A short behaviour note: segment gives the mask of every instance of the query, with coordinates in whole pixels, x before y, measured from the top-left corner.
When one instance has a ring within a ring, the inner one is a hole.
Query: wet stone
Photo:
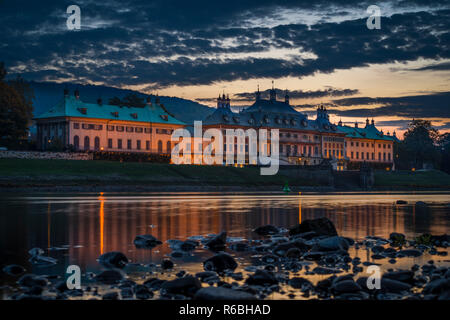
[[[108,252],[102,255],[98,258],[99,263],[103,266],[107,268],[118,268],[122,269],[123,268],[128,264],[128,260],[126,256],[122,253],[117,251],[111,251],[113,252]]]
[[[26,272],[25,268],[19,265],[15,264],[11,264],[6,266],[2,269],[4,273],[5,273],[11,276],[17,276],[21,275]]]
[[[232,270],[236,269],[237,265],[237,264],[234,258],[229,255],[225,253],[220,253],[204,261],[203,266],[204,264],[204,270],[207,271],[211,271],[222,272],[226,270]]]
[[[272,225],[264,225],[266,226],[261,226],[254,229],[253,232],[259,235],[264,235],[262,236],[278,234],[280,232],[279,228],[276,227]]]
[[[148,234],[144,235],[137,235],[134,240],[133,242],[137,249],[138,248],[147,249],[151,249],[157,246],[158,245],[162,244],[162,242],[153,236]]]
[[[199,280],[192,276],[188,276],[176,279],[171,281],[167,281],[161,285],[161,291],[170,294],[181,294],[181,295],[193,297],[197,291],[201,288],[201,284]]]

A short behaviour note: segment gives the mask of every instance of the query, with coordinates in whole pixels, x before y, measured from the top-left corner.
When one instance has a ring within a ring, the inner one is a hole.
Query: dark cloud
[[[22,72],[30,80],[58,80],[73,79],[79,82],[93,81],[114,86],[145,84],[157,88],[173,85],[209,84],[220,81],[244,80],[258,78],[302,77],[320,72],[325,73],[373,64],[416,60],[420,58],[433,59],[450,59],[450,10],[443,9],[426,12],[404,13],[382,18],[382,30],[367,30],[365,18],[338,22],[322,22],[309,26],[303,23],[280,25],[272,28],[250,25],[245,19],[263,19],[276,16],[283,9],[303,10],[312,8],[330,13],[364,12],[371,1],[316,1],[313,6],[309,1],[286,0],[282,1],[255,0],[245,1],[143,1],[119,0],[99,2],[90,0],[77,0],[82,12],[82,30],[77,32],[65,30],[66,16],[65,10],[73,1],[0,1],[0,9],[2,16],[2,31],[0,35],[0,57],[10,69],[10,77]],[[256,53],[266,52],[271,48],[292,50],[292,54],[281,57],[275,54],[268,58],[261,58]],[[295,55],[295,51],[312,53],[311,58]],[[433,9],[447,2],[433,2]],[[399,6],[408,6],[402,1],[394,1]],[[424,5],[421,0],[408,5]]]
[[[339,89],[331,87],[327,87],[326,89],[313,91],[291,90],[287,92],[291,99],[308,99],[313,98],[334,97],[338,97],[355,95],[359,93],[359,90],[355,89]],[[255,92],[242,92],[234,95],[235,97],[243,99],[244,101],[253,100],[255,96]],[[270,92],[270,88],[265,90],[261,91],[262,98],[269,97]],[[287,91],[280,89],[276,89],[278,96],[284,96]]]
[[[390,115],[391,116],[397,116],[407,118],[450,118],[450,92],[444,92],[432,94],[412,96],[396,97],[382,97],[378,98],[362,97],[339,99],[331,101],[338,107],[356,107],[344,110],[334,109],[329,109],[330,112],[339,116],[356,117],[373,117]],[[374,108],[373,105],[382,105]],[[365,105],[368,107],[360,107]]]

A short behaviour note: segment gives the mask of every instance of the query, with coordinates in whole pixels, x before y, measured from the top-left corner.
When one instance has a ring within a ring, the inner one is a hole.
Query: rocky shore
[[[410,240],[400,233],[392,233],[388,239],[368,235],[362,241],[340,236],[332,222],[325,218],[304,221],[288,230],[270,225],[261,226],[253,230],[257,240],[230,239],[225,231],[217,235],[197,236],[182,240],[167,240],[173,253],[159,264],[144,265],[133,263],[122,252],[106,252],[97,259],[103,269],[100,273],[84,275],[81,289],[68,289],[66,280],[54,275],[37,275],[29,273],[20,265],[10,265],[3,267],[3,273],[17,281],[15,286],[3,286],[3,291],[8,293],[8,299],[16,300],[31,299],[99,299],[107,300],[124,299],[140,299],[253,300],[270,299],[281,297],[296,299],[392,300],[450,300],[450,270],[447,258],[450,241],[450,235],[422,235]],[[202,262],[203,271],[192,274],[172,262],[175,258],[191,253],[199,247],[209,250],[214,254]],[[413,264],[406,268],[395,268],[397,262],[407,258],[425,255],[440,256],[447,266],[437,266],[432,259],[423,265]],[[150,234],[137,236],[134,241],[135,247],[144,250],[152,250],[163,243]],[[29,250],[31,264],[50,265],[58,263],[55,259],[45,256],[43,250],[36,248]],[[390,267],[377,278],[366,273],[368,268],[381,265],[378,261],[387,259]],[[367,262],[350,254],[351,248],[367,251],[368,257]],[[240,265],[239,255],[247,255],[252,263],[244,266]],[[131,270],[141,268],[147,270],[138,277],[131,275]],[[311,280],[318,277],[318,281]]]

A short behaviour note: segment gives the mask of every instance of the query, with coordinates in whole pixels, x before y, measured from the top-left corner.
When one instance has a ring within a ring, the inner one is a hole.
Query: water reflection
[[[410,238],[421,233],[443,234],[449,231],[449,194],[329,194],[325,195],[311,194],[280,195],[270,194],[220,194],[118,195],[101,193],[64,196],[51,195],[22,197],[5,195],[0,198],[2,208],[1,221],[1,264],[16,263],[29,267],[27,250],[34,247],[59,249],[48,251],[61,262],[50,271],[63,273],[64,267],[70,264],[77,264],[84,270],[98,270],[99,266],[96,260],[102,253],[114,250],[124,252],[132,261],[141,263],[160,262],[163,257],[171,252],[166,243],[152,250],[139,250],[134,247],[133,240],[136,235],[150,233],[164,242],[169,239],[185,239],[190,236],[217,233],[225,229],[231,237],[253,238],[251,230],[257,226],[271,224],[287,228],[307,219],[311,219],[325,216],[334,222],[340,234],[360,240],[367,235],[386,237],[393,231],[404,233]],[[398,206],[393,203],[398,199],[403,199],[411,203],[421,200],[430,204],[429,210],[416,211],[414,205]],[[209,252],[201,250],[184,261],[201,261]],[[371,259],[366,251],[355,252],[365,259]],[[32,272],[42,272],[34,266]]]

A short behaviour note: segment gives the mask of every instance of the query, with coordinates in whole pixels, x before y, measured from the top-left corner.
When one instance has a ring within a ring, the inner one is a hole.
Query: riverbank
[[[84,192],[101,191],[129,192],[138,191],[280,191],[287,182],[293,192],[302,191],[320,192],[339,191],[360,191],[356,172],[341,173],[337,176],[328,170],[313,170],[295,167],[291,168],[280,168],[278,174],[273,176],[260,176],[260,169],[256,167],[204,166],[158,164],[147,163],[99,161],[0,159],[0,191],[80,191]],[[376,171],[374,175],[375,181],[373,190],[450,190],[450,176],[443,172],[437,171],[415,172],[396,172]]]

